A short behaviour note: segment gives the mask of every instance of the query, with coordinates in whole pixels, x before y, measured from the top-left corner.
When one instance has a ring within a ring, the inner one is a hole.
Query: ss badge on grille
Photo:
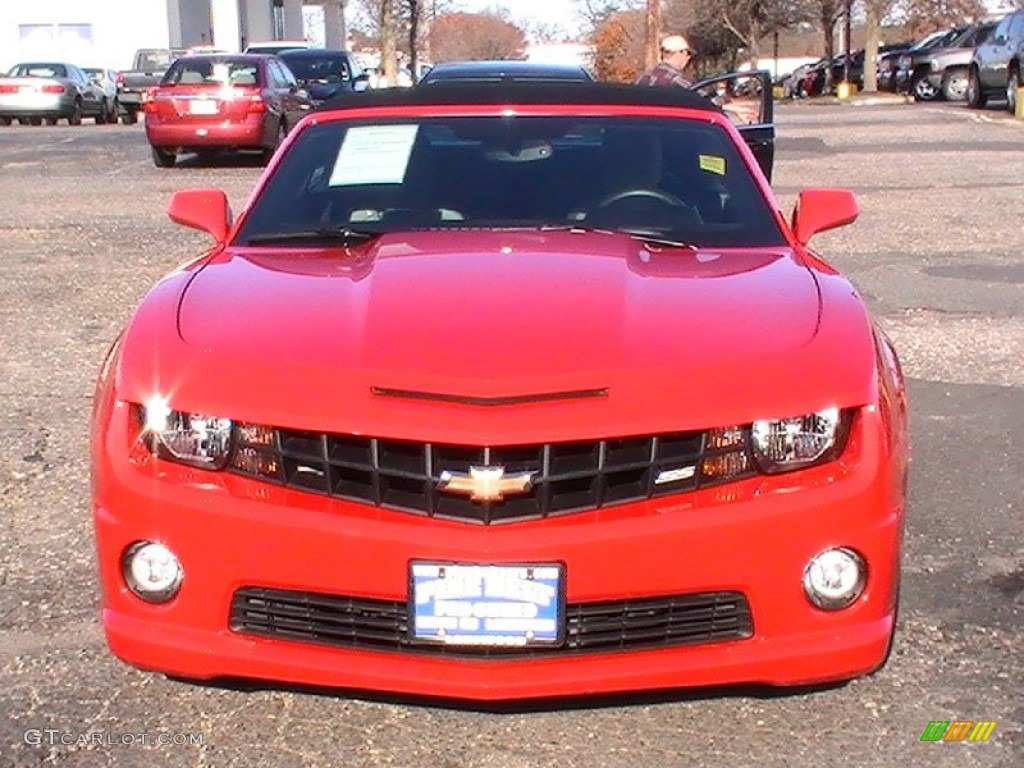
[[[506,475],[504,467],[477,467],[471,466],[468,473],[460,472],[442,471],[437,487],[440,491],[468,495],[471,500],[481,502],[501,502],[506,495],[519,495],[527,493],[532,489],[535,472],[524,472]]]

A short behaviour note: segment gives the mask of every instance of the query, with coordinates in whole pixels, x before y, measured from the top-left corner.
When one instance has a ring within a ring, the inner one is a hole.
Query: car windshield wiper
[[[382,236],[384,232],[365,231],[352,229],[347,227],[337,228],[326,227],[316,229],[281,232],[254,235],[246,239],[246,245],[273,243],[302,242],[325,242],[352,245],[360,244]]]
[[[549,225],[538,228],[544,232],[557,231],[608,234],[624,234],[629,236],[633,239],[648,244],[694,250],[699,250],[699,246],[686,242],[649,234],[645,232],[627,229],[615,229],[599,228],[582,225]]]
[[[646,244],[656,245],[666,247],[679,248],[693,250],[699,250],[699,246],[691,243],[639,233],[623,230],[624,234],[628,234],[634,239],[640,241]]]

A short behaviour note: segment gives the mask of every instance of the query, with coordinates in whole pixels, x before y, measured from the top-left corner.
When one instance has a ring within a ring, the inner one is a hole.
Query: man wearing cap
[[[640,85],[657,86],[677,86],[688,88],[695,83],[684,71],[691,60],[691,54],[688,42],[682,35],[671,35],[664,38],[661,42],[661,61],[650,71],[640,76],[636,82]]]
[[[688,41],[681,35],[671,35],[661,40],[661,60],[650,72],[640,75],[635,84],[649,86],[677,86],[690,89],[696,83],[684,71],[690,62],[692,57]],[[757,100],[731,98],[727,92],[717,94],[703,94],[710,98],[712,102],[721,108],[733,123],[740,125],[756,124],[760,119],[761,105]]]

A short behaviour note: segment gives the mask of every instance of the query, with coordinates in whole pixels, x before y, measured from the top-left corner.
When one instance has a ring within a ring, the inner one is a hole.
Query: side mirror
[[[224,241],[230,228],[231,216],[226,193],[221,189],[204,188],[178,191],[172,198],[168,208],[168,214],[172,221],[185,226],[205,231],[211,234],[219,245]]]
[[[859,209],[853,193],[847,189],[824,188],[809,188],[800,192],[792,217],[792,229],[799,245],[806,245],[812,236],[820,232],[852,223],[858,217]]]
[[[352,89],[357,92],[361,92],[367,90],[370,82],[370,78],[368,74],[364,73],[353,78],[352,85]]]

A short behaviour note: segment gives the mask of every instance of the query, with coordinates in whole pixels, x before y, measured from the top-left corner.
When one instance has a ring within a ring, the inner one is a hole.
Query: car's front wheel
[[[11,123],[11,118],[9,117],[0,117],[0,126],[9,126]]]
[[[137,111],[129,109],[125,111],[125,112],[122,118],[122,123],[125,125],[132,125],[138,123],[138,115]]]
[[[973,67],[969,71],[966,95],[967,102],[969,107],[977,109],[985,107],[987,99],[982,90],[977,68]]]
[[[82,104],[80,100],[75,100],[71,114],[67,117],[69,125],[74,126],[78,126],[82,124]]]
[[[912,88],[913,96],[916,101],[923,101],[927,102],[934,101],[939,97],[940,92],[931,82],[926,75],[918,75],[913,82]]]
[[[943,76],[942,89],[943,97],[948,101],[962,101],[966,99],[969,79],[967,72],[961,69],[948,72]]]
[[[174,166],[176,162],[177,156],[175,151],[162,149],[158,147],[152,147],[151,150],[153,161],[156,166],[162,168],[170,168]]]

